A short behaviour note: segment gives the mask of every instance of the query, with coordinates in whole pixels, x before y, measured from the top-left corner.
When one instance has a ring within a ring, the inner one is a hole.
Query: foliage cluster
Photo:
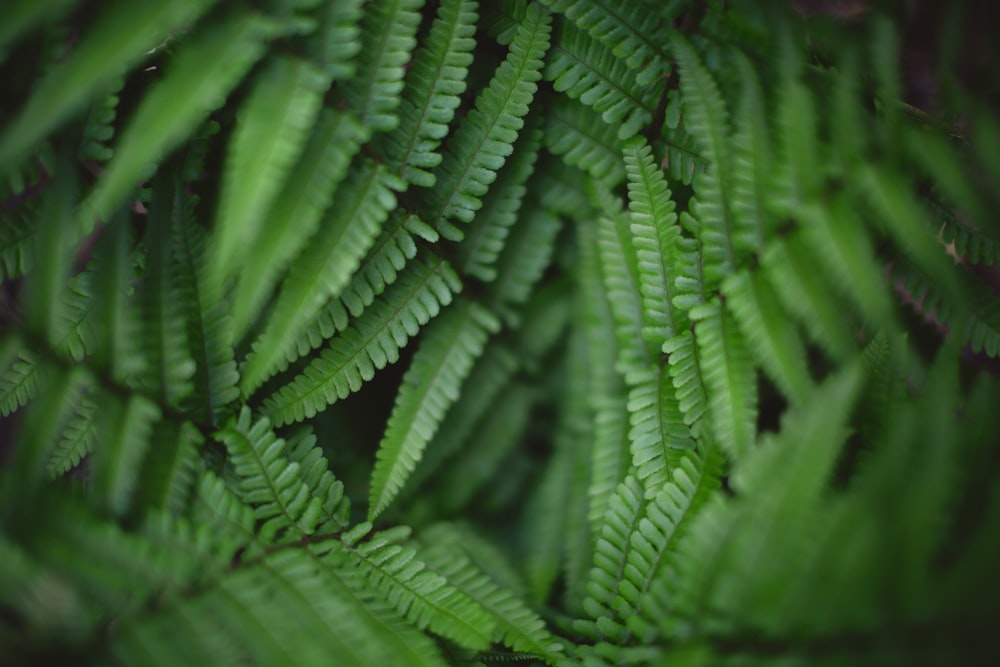
[[[6,0],[0,10],[0,245],[0,454],[0,646],[5,664],[278,665],[464,665],[519,661],[553,665],[771,665],[946,664],[996,650],[1000,551],[1000,414],[993,362],[1000,352],[1000,301],[988,283],[1000,253],[1000,126],[995,115],[997,73],[982,67],[979,93],[953,71],[966,54],[964,2],[944,11],[922,76],[936,83],[919,100],[904,62],[898,3],[882,3],[850,19],[801,15],[788,2],[657,0],[116,0]]]

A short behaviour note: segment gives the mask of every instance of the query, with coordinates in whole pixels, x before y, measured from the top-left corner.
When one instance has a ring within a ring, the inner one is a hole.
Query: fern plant
[[[975,66],[979,88],[965,75],[978,53],[960,38],[978,19],[970,2],[939,11],[933,45],[917,60],[900,3],[864,3],[848,16],[804,12],[802,2],[557,0],[357,0],[167,1],[13,0],[0,7],[0,268],[0,651],[4,664],[296,665],[745,665],[970,664],[995,653],[1000,523],[996,358],[1000,351],[999,253],[997,71]]]

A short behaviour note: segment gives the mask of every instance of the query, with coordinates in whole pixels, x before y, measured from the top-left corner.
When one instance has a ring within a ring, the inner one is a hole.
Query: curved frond
[[[636,476],[643,484],[648,495],[655,495],[673,475],[673,469],[678,465],[684,452],[692,450],[695,444],[669,374],[667,365],[663,364],[658,369],[639,375],[628,395],[627,407],[630,427],[628,431],[632,461]]]
[[[84,393],[79,396],[74,407],[74,413],[70,416],[58,442],[49,454],[46,465],[49,478],[55,478],[68,472],[77,466],[81,460],[91,453],[97,440],[97,417],[98,405],[88,393]]]
[[[630,68],[637,71],[636,80],[639,85],[647,86],[670,70],[669,61],[662,46],[671,42],[667,36],[666,17],[639,2],[626,6],[602,1],[594,2],[587,0],[541,0],[544,4],[556,12],[563,14],[580,28],[605,45]]]
[[[138,108],[123,131],[115,149],[115,153],[91,195],[82,204],[82,221],[84,233],[92,229],[97,220],[107,218],[151,165],[171,150],[213,110],[224,102],[227,94],[242,78],[251,65],[264,54],[265,40],[274,33],[274,25],[258,14],[238,13],[198,32],[191,42],[186,41],[160,81],[142,100]]]
[[[445,157],[434,173],[437,187],[428,194],[434,215],[427,220],[428,224],[445,237],[454,240],[461,240],[464,234],[449,221],[455,219],[468,223],[482,206],[481,198],[496,178],[497,173],[511,153],[537,88],[544,57],[549,45],[551,15],[538,4],[531,4],[524,20],[519,26],[506,58],[497,69],[493,77],[477,98],[475,107],[464,119],[447,144]]]
[[[0,139],[0,163],[3,173],[19,161],[31,148],[82,107],[97,93],[104,90],[130,67],[139,62],[173,30],[194,23],[198,16],[213,4],[215,0],[181,0],[177,2],[163,2],[150,6],[129,5],[108,7],[94,23],[85,37],[75,46],[74,57],[65,59],[42,80],[13,120],[8,121]],[[1,21],[6,30],[16,30],[17,20],[8,25],[8,16]],[[35,8],[42,8],[45,4],[37,3]]]
[[[449,265],[440,258],[422,259],[416,258],[409,263],[410,269],[381,297],[377,299],[337,337],[291,382],[276,391],[264,401],[263,411],[279,425],[311,417],[337,400],[346,397],[361,387],[362,382],[371,378],[377,370],[398,360],[399,351],[422,326],[439,312],[442,305],[447,305],[461,288],[461,283]]]
[[[379,445],[371,481],[368,517],[371,521],[384,511],[400,491],[420,459],[427,444],[433,437],[448,410],[458,397],[464,381],[474,362],[482,352],[490,331],[495,332],[500,327],[494,316],[474,303],[461,299],[427,327],[410,368],[405,375],[384,435]]]
[[[263,71],[258,74],[247,99],[241,108],[227,152],[213,239],[212,267],[220,283],[233,274],[256,239],[265,221],[268,210],[285,184],[295,163],[304,149],[330,80],[318,67],[306,60],[290,56],[271,58]]]
[[[412,547],[399,544],[409,536],[411,529],[401,526],[375,533],[367,540],[359,543],[345,542],[343,547],[356,567],[362,572],[370,587],[389,602],[411,622],[421,629],[426,628],[463,646],[475,649],[484,649],[490,645],[497,623],[478,602],[454,586],[444,577],[428,568],[419,558],[419,553]],[[371,524],[362,524],[352,531],[352,540],[357,540],[359,529],[371,530]]]
[[[664,344],[663,353],[667,355],[670,377],[675,389],[679,407],[684,416],[684,421],[692,430],[693,434],[700,434],[697,426],[706,412],[708,403],[704,381],[701,373],[700,352],[691,331],[687,330]]]
[[[617,128],[617,137],[623,140],[633,136],[652,120],[665,85],[665,78],[658,78],[653,85],[639,85],[634,72],[606,46],[570,22],[564,22],[558,41],[553,44],[552,54],[545,71],[546,78],[553,82],[554,88],[594,109],[606,124]]]
[[[25,350],[19,350],[7,358],[0,377],[0,417],[7,417],[25,405],[31,400],[37,396],[37,379],[35,363],[30,353]]]
[[[421,19],[420,10],[425,0],[384,0],[377,3],[367,3],[364,7],[364,15],[361,22],[361,48],[354,77],[344,84],[343,93],[352,108],[356,110],[363,125],[375,132],[390,130],[398,126],[399,122],[396,110],[400,103],[400,93],[403,89],[403,77],[413,49],[416,44],[415,34]]]
[[[476,43],[474,38],[478,4],[477,0],[444,0],[439,4],[438,13],[425,43],[415,54],[405,81],[406,85],[398,112],[400,124],[385,137],[382,145],[391,164],[410,183],[425,187],[433,186],[435,178],[428,170],[437,167],[442,157],[437,151],[466,89],[465,76],[473,59],[472,52]]]
[[[315,315],[325,301],[340,294],[373,242],[389,212],[397,204],[393,189],[402,189],[402,183],[382,166],[366,161],[362,167],[352,174],[344,185],[335,209],[306,246],[291,267],[275,303],[268,326],[254,344],[254,353],[241,367],[241,389],[245,395],[251,395],[273,373],[300,331]]]
[[[659,348],[687,323],[683,313],[676,312],[671,300],[675,279],[674,265],[677,239],[680,235],[674,204],[662,172],[654,165],[651,148],[641,139],[635,139],[625,143],[624,159],[628,180],[630,227],[637,260],[636,264],[643,309],[643,335],[652,347]]]
[[[714,301],[692,312],[692,317],[696,319],[695,334],[699,352],[699,372],[704,381],[715,438],[732,460],[739,460],[751,447],[756,437],[757,411],[758,398],[755,367],[744,339],[732,317],[718,302]]]
[[[553,101],[545,115],[544,134],[545,148],[553,154],[560,156],[568,165],[577,167],[611,187],[615,186],[624,180],[625,176],[621,161],[621,141],[615,134],[613,127],[605,123],[590,109],[570,99],[560,97]]]

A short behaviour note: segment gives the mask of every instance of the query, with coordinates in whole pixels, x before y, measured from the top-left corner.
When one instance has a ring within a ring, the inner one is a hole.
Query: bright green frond
[[[747,344],[732,317],[717,301],[698,308],[691,316],[696,320],[695,333],[699,354],[698,363],[708,399],[709,413],[715,437],[731,460],[738,460],[751,449],[756,437],[758,403],[756,371]]]
[[[545,54],[549,46],[551,15],[539,5],[532,4],[521,24],[507,55],[488,84],[477,97],[475,107],[464,119],[447,144],[445,157],[434,173],[437,188],[428,195],[435,216],[426,222],[448,239],[460,240],[463,233],[448,220],[471,221],[482,205],[481,199],[510,155],[536,91]]]
[[[217,279],[221,284],[236,271],[267,220],[267,212],[285,184],[308,139],[330,80],[313,64],[300,58],[287,56],[272,59],[256,78],[248,98],[241,108],[233,135],[228,148],[213,240],[212,268],[217,272]]]
[[[379,369],[398,360],[399,352],[426,322],[436,315],[442,306],[448,304],[461,287],[459,279],[445,261],[436,257],[429,259],[416,258],[409,263],[410,269],[381,297],[377,299],[339,335],[293,381],[276,391],[264,401],[264,412],[280,425],[311,417],[337,400],[344,398],[355,391]]]
[[[313,318],[325,301],[340,294],[372,244],[389,212],[397,204],[393,189],[402,189],[402,183],[382,166],[367,161],[351,175],[336,199],[334,208],[292,266],[274,305],[270,323],[254,345],[254,353],[241,368],[241,387],[245,395],[251,395],[274,371],[303,328]]]
[[[386,136],[382,144],[394,169],[399,169],[404,178],[414,184],[426,187],[434,185],[434,176],[428,171],[439,165],[442,157],[436,150],[449,130],[449,125],[466,89],[465,76],[473,59],[472,52],[476,43],[474,38],[478,4],[477,0],[445,0],[439,4],[438,13],[425,43],[415,54],[405,81],[406,85],[398,112],[400,124]]]
[[[648,495],[655,495],[672,476],[673,469],[678,463],[683,453],[694,448],[695,442],[692,438],[668,371],[665,363],[657,369],[637,376],[628,396],[627,407],[630,427],[628,433],[633,466]]]
[[[570,22],[562,24],[561,35],[554,45],[545,73],[546,78],[552,82],[555,89],[595,110],[607,124],[617,128],[618,139],[626,139],[634,135],[650,122],[663,92],[665,79],[659,77],[653,85],[639,85],[634,72],[606,46]]]
[[[680,234],[671,194],[662,172],[654,163],[650,147],[641,139],[633,139],[625,144],[624,159],[628,180],[630,230],[637,260],[636,264],[642,301],[643,317],[642,331],[647,342],[655,349],[674,336],[680,327],[686,325],[686,317],[675,311],[671,298],[676,278],[674,268],[677,239]]]
[[[392,604],[398,611],[419,628],[426,628],[463,646],[475,649],[484,649],[490,644],[497,624],[482,606],[471,597],[454,586],[442,575],[427,568],[413,547],[398,544],[409,536],[410,530],[404,526],[373,534],[367,541],[344,546],[352,562],[363,574],[369,586]]]
[[[579,103],[567,98],[556,99],[545,114],[544,137],[547,150],[562,157],[566,164],[577,167],[609,186],[614,186],[623,181],[625,176],[621,160],[621,141],[616,135],[613,127],[603,122],[593,111]]]
[[[376,3],[367,3],[364,7],[364,16],[361,23],[361,47],[355,76],[344,85],[343,94],[358,114],[363,125],[375,132],[395,129],[400,121],[395,112],[400,103],[405,67],[410,61],[412,51],[416,44],[415,34],[421,19],[420,10],[425,0],[384,0]]]
[[[368,516],[371,521],[384,511],[403,487],[452,404],[457,400],[464,381],[474,362],[481,354],[489,333],[497,330],[499,325],[494,316],[474,303],[461,299],[427,327],[411,366],[405,375],[384,435],[380,443],[372,476]]]

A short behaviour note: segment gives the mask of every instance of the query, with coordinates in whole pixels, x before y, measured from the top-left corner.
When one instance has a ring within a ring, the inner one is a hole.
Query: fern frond
[[[772,176],[772,160],[769,135],[764,104],[764,94],[756,71],[745,56],[741,54],[735,59],[742,83],[742,95],[734,120],[734,127],[731,144],[733,182],[731,190],[734,233],[734,244],[739,251],[748,254],[758,252],[774,230],[775,222],[766,209],[769,180]]]
[[[197,367],[191,355],[183,309],[183,300],[177,289],[172,245],[174,221],[188,213],[183,192],[172,183],[161,181],[155,189],[146,244],[149,249],[146,260],[147,264],[142,283],[137,291],[138,306],[142,312],[143,339],[148,365],[141,382],[162,403],[175,407],[193,391],[192,377]]]
[[[255,514],[253,509],[241,500],[225,481],[209,470],[203,470],[198,480],[191,503],[190,519],[198,524],[207,526],[217,545],[228,545],[233,555],[241,548],[251,545],[247,550],[248,557],[262,552],[265,547],[255,532]]]
[[[669,373],[676,392],[679,407],[684,415],[684,422],[691,428],[693,433],[700,435],[700,431],[697,426],[706,412],[708,403],[704,381],[701,374],[700,353],[691,331],[685,331],[664,344],[663,353],[668,355]]]
[[[460,274],[472,276],[484,282],[491,282],[497,278],[496,260],[503,250],[511,228],[515,223],[527,190],[526,184],[533,171],[541,140],[541,132],[537,127],[538,123],[528,119],[528,126],[507,162],[498,174],[497,180],[483,199],[483,206],[469,226],[459,250],[459,255],[454,263]]]
[[[652,361],[652,356],[643,333],[643,322],[644,316],[637,259],[632,241],[629,218],[623,213],[604,215],[598,219],[597,240],[607,298],[614,316],[619,351],[618,368],[631,385],[633,376],[649,366]]]
[[[264,401],[263,411],[279,425],[311,417],[334,402],[358,390],[363,382],[374,376],[374,371],[398,360],[399,351],[418,330],[452,300],[452,295],[460,290],[461,284],[451,267],[443,260],[436,257],[425,259],[417,257],[408,264],[412,268],[400,276],[393,289],[375,301],[312,362],[293,381],[276,391]]]
[[[233,298],[233,318],[235,330],[241,335],[249,328],[279,276],[315,233],[324,212],[336,196],[343,196],[339,187],[365,135],[364,129],[353,115],[323,108],[320,112],[303,152],[267,215],[266,222],[251,246]]]
[[[454,546],[427,539],[426,544],[419,549],[419,555],[432,569],[446,578],[448,582],[477,602],[489,613],[496,622],[495,641],[501,642],[513,650],[530,654],[543,658],[549,664],[555,664],[564,657],[562,644],[546,629],[544,621],[512,592],[501,587],[477,567],[463,554],[455,554]]]
[[[238,13],[214,23],[184,43],[162,80],[144,97],[135,113],[123,131],[112,158],[94,190],[82,205],[83,232],[89,232],[98,219],[106,219],[150,166],[171,150],[211,111],[224,102],[227,94],[242,78],[251,65],[264,54],[265,40],[274,35],[274,25],[263,17],[250,13]]]
[[[403,189],[403,183],[383,167],[367,161],[348,180],[335,210],[326,224],[322,225],[292,266],[279,294],[267,327],[254,344],[254,353],[241,367],[241,389],[248,397],[273,374],[288,348],[302,329],[315,315],[325,301],[340,294],[371,245],[396,201],[393,189]]]
[[[244,259],[247,249],[253,246],[265,222],[267,212],[289,177],[294,165],[304,150],[330,80],[321,70],[309,61],[290,56],[271,58],[255,80],[246,102],[242,105],[227,152],[214,231],[211,265],[221,285],[237,270]]]
[[[159,406],[141,395],[133,394],[128,397],[109,396],[102,398],[97,425],[98,435],[97,444],[89,460],[90,485],[89,491],[96,505],[119,515],[125,514],[132,505],[135,486],[140,476],[141,467],[151,442],[154,427],[161,414]]]
[[[254,507],[254,518],[263,522],[259,529],[262,540],[267,543],[289,542],[313,534],[323,518],[323,500],[311,494],[310,489],[299,475],[300,463],[290,461],[285,452],[285,441],[275,436],[269,420],[265,417],[253,422],[249,408],[244,407],[237,418],[232,420],[214,435],[226,446],[246,502]]]
[[[734,244],[734,221],[730,210],[731,184],[730,152],[727,145],[728,130],[728,115],[716,82],[705,68],[691,45],[681,37],[675,35],[672,44],[681,71],[681,89],[684,101],[685,127],[698,144],[702,154],[708,162],[707,171],[697,174],[694,184],[698,199],[688,207],[698,222],[698,236],[702,243],[703,267],[706,282],[714,287],[719,280],[733,271],[737,260]]]
[[[581,169],[610,187],[614,187],[624,180],[625,176],[621,161],[621,141],[615,134],[613,127],[605,123],[591,110],[579,103],[569,99],[560,97],[555,100],[547,110],[545,117],[544,134],[545,148],[553,154],[560,156],[567,164]]]
[[[498,311],[509,324],[518,319],[513,309],[528,301],[552,260],[558,235],[563,226],[562,220],[539,206],[532,206],[514,225],[506,244],[497,261],[497,276],[491,287],[491,295]]]
[[[163,2],[150,6],[110,6],[94,23],[86,35],[74,48],[73,57],[64,59],[45,76],[14,118],[6,123],[5,131],[0,136],[0,162],[5,173],[47,135],[81,109],[95,94],[105,90],[130,67],[139,62],[171,32],[181,26],[193,24],[202,12],[213,4],[213,0],[182,0],[178,2]],[[20,22],[15,19],[8,25],[9,15],[2,22],[7,30],[16,30]],[[40,8],[45,5],[39,2],[36,7]]]
[[[38,380],[33,356],[26,350],[17,350],[6,362],[3,372],[0,376],[0,416],[7,417],[36,397],[38,389],[37,384]]]
[[[477,97],[475,107],[464,119],[448,143],[445,156],[435,172],[436,188],[429,194],[434,214],[426,222],[442,235],[452,240],[461,240],[463,233],[449,221],[453,218],[468,223],[482,206],[481,199],[512,151],[535,93],[549,42],[551,17],[539,4],[529,6],[524,22],[520,25],[506,58],[497,69],[489,84]]]
[[[351,501],[345,496],[343,483],[336,479],[331,471],[321,448],[316,445],[316,438],[309,428],[303,428],[289,439],[285,447],[289,460],[298,465],[298,473],[300,478],[314,496],[320,499],[323,512],[323,520],[317,527],[317,532],[324,533],[336,532],[347,527]]]
[[[660,139],[662,140],[664,157],[662,166],[669,180],[690,185],[697,174],[707,170],[707,162],[697,146],[695,141],[687,131],[683,122],[683,108],[682,97],[677,89],[667,90],[668,102],[666,106],[663,126],[660,130]]]
[[[774,380],[789,402],[794,405],[805,395],[812,382],[809,374],[805,347],[797,328],[788,322],[786,314],[760,273],[744,271],[730,276],[723,282],[722,291],[726,299],[726,308],[731,311],[750,348],[766,373]]]
[[[200,431],[189,421],[177,422],[166,418],[157,425],[140,477],[141,482],[135,507],[153,511],[162,510],[171,516],[177,517],[185,513],[201,472],[198,448],[203,444],[204,439]]]
[[[472,302],[461,299],[428,327],[404,379],[385,432],[376,454],[376,460],[371,480],[368,516],[370,522],[385,510],[406,482],[451,405],[457,400],[464,381],[476,359],[481,354],[489,333],[498,331],[499,324],[490,313]]]
[[[545,77],[552,82],[555,89],[595,110],[606,124],[617,128],[617,138],[624,140],[638,133],[652,118],[665,85],[665,78],[658,78],[653,85],[639,85],[634,72],[606,46],[569,21],[562,24],[561,37],[554,43],[552,54],[545,71]]]
[[[343,81],[352,78],[357,68],[354,59],[361,47],[359,23],[362,17],[362,6],[365,0],[342,0],[344,1],[318,3],[315,8],[316,31],[305,39],[310,57],[317,63],[332,80]]]
[[[49,454],[46,466],[49,478],[53,479],[68,472],[77,466],[81,460],[92,452],[97,440],[97,417],[98,405],[85,387],[75,402],[74,412],[69,418],[58,442]]]
[[[699,369],[705,385],[715,438],[732,460],[739,460],[751,447],[756,437],[757,411],[757,388],[755,368],[745,341],[732,317],[716,300],[691,312],[692,318],[696,320],[695,335],[699,351]]]
[[[632,462],[637,477],[643,484],[649,496],[655,495],[672,476],[674,467],[678,465],[684,452],[693,449],[695,445],[690,429],[685,422],[685,413],[682,409],[668,371],[668,366],[664,364],[657,369],[642,374],[637,377],[628,395],[627,408],[630,426],[628,433]]]
[[[233,350],[234,338],[227,304],[223,297],[221,287],[209,279],[209,270],[205,263],[208,256],[208,244],[206,232],[194,222],[190,209],[179,210],[174,208],[173,241],[177,291],[182,300],[189,341],[188,345],[195,359],[194,390],[189,399],[190,409],[201,420],[215,424],[224,408],[239,396],[238,384],[239,378]]]
[[[344,549],[349,555],[351,561],[364,575],[369,586],[392,605],[413,624],[422,629],[426,628],[463,646],[474,649],[484,649],[490,644],[497,623],[475,600],[456,588],[444,577],[426,567],[413,547],[400,545],[410,534],[410,528],[401,526],[373,534],[367,541],[356,543],[362,529],[371,530],[371,524],[361,524],[345,536]]]
[[[476,43],[474,38],[478,4],[477,0],[444,0],[440,5],[426,42],[415,54],[405,81],[406,85],[398,112],[400,124],[386,136],[382,144],[390,164],[410,183],[425,187],[434,185],[435,178],[428,170],[437,167],[441,161],[441,156],[437,151],[466,89],[465,77],[473,58],[472,52]]]
[[[676,312],[671,300],[675,279],[674,266],[676,245],[680,232],[670,191],[662,173],[654,164],[651,148],[638,138],[625,143],[624,158],[628,180],[630,227],[637,260],[636,264],[643,309],[643,335],[651,346],[658,348],[688,323],[682,313]]]
[[[542,3],[554,11],[563,14],[580,28],[605,45],[631,69],[638,70],[635,76],[638,85],[647,86],[670,70],[669,62],[662,45],[669,43],[665,26],[666,17],[640,4],[625,6],[618,5],[610,6],[604,2],[590,2],[586,0],[542,0]]]
[[[399,125],[399,117],[395,112],[400,103],[405,67],[410,60],[412,51],[416,44],[415,35],[421,19],[420,10],[425,0],[387,0],[374,4],[369,3],[365,6],[361,26],[361,51],[354,77],[344,84],[343,93],[350,106],[357,111],[363,125],[375,132],[391,130]]]
[[[90,109],[78,152],[79,158],[83,160],[93,160],[99,162],[105,162],[113,155],[113,151],[108,144],[113,138],[115,134],[114,122],[117,116],[117,108],[119,101],[119,94],[124,84],[124,79],[120,79],[111,84],[109,91],[103,98]]]
[[[35,216],[30,205],[24,204],[16,210],[11,212],[0,212],[0,264],[3,268],[3,283],[15,279],[28,272],[33,264],[32,236],[38,231],[34,222]]]

